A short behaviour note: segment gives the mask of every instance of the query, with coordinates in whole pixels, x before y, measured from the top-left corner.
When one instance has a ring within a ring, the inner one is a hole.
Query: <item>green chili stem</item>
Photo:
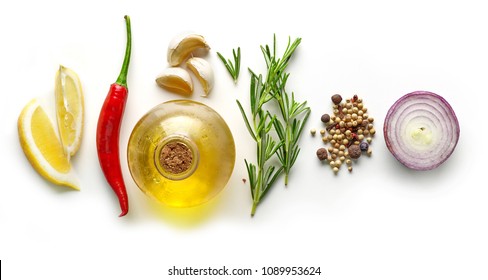
[[[116,81],[116,84],[118,84],[127,88],[127,76],[129,67],[131,52],[131,30],[130,17],[127,15],[124,16],[126,22],[126,26],[127,38],[126,49],[123,64],[119,75]]]

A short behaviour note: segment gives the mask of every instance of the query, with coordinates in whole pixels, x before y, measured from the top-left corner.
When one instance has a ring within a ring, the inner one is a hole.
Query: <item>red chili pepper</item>
[[[131,31],[130,18],[126,15],[125,17],[127,33],[127,39],[125,55],[121,70],[116,82],[112,84],[102,107],[98,121],[96,139],[98,156],[101,168],[107,181],[117,196],[119,201],[122,212],[119,217],[126,215],[128,212],[128,197],[122,174],[119,155],[119,133],[128,94],[127,80],[128,68],[130,60],[131,48]]]

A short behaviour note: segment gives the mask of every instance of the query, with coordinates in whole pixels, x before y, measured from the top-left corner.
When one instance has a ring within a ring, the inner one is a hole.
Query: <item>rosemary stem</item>
[[[254,200],[252,207],[251,213],[251,217],[253,217],[255,214],[257,206],[257,202],[255,201]]]
[[[258,160],[257,158],[258,166],[258,171],[257,180],[254,192],[253,203],[253,205],[251,211],[251,216],[254,216],[256,209],[261,197],[261,193],[263,188],[264,178],[264,173],[265,153],[264,155],[265,149],[264,150],[265,144],[265,135],[263,138],[263,135],[259,135],[260,139],[259,137],[257,143],[257,148]]]

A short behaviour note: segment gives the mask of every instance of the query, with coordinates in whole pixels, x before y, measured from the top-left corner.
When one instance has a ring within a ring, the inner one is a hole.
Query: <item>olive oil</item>
[[[212,109],[204,104],[189,100],[176,100],[163,103],[155,107],[142,117],[133,129],[129,140],[127,157],[130,172],[138,187],[147,195],[167,205],[175,207],[191,207],[207,202],[224,189],[232,173],[235,162],[235,146],[233,137],[229,128],[220,115]]]

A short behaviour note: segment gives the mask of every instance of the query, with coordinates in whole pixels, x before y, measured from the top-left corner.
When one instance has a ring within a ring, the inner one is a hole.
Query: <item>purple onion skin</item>
[[[389,110],[385,118],[383,129],[383,132],[387,148],[397,160],[405,166],[413,170],[424,171],[435,169],[447,160],[453,153],[460,137],[460,129],[457,117],[454,111],[448,102],[440,95],[427,91],[414,91],[403,96],[394,103]],[[416,98],[420,99],[427,96],[436,99],[442,103],[447,111],[447,113],[451,119],[451,122],[454,126],[454,131],[452,132],[454,135],[454,142],[447,154],[444,154],[443,158],[440,159],[431,164],[427,165],[420,164],[415,161],[407,160],[397,153],[397,150],[389,136],[388,126],[389,127],[392,116],[397,110],[407,99]]]

